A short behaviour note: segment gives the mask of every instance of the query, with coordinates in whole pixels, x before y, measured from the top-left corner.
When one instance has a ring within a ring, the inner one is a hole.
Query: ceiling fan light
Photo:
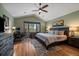
[[[41,12],[41,10],[38,11]]]

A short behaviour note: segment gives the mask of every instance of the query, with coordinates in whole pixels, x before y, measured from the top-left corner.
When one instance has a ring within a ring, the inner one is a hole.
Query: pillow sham
[[[54,31],[49,31],[48,34],[54,34]]]
[[[64,31],[58,31],[58,35],[64,35]]]

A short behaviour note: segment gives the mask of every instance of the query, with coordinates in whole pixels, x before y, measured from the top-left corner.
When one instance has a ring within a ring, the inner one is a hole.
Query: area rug
[[[48,56],[48,51],[52,50],[53,51],[58,51],[62,49],[62,48],[58,46],[50,47],[48,50],[44,47],[46,46],[44,46],[36,39],[32,39],[31,42],[33,44],[37,51],[37,55],[40,56]]]
[[[50,50],[57,51],[62,50],[62,48],[58,46],[53,46],[55,47],[51,47],[47,50],[50,51]]]
[[[46,49],[40,42],[35,39],[32,39],[31,42],[34,46],[35,47],[37,52],[37,56],[47,56],[48,55],[48,51]]]

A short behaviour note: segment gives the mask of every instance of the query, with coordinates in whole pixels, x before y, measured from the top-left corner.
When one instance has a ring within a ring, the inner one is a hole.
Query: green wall
[[[14,19],[14,23],[15,27],[20,27],[21,29],[22,31],[23,29],[23,22],[25,21],[36,22],[40,22],[41,24],[41,32],[45,32],[45,22],[41,19],[33,15],[29,16],[28,16],[17,18]]]
[[[77,12],[73,12],[69,14],[65,15],[55,19],[53,19],[47,22],[48,26],[50,25],[52,28],[52,26],[55,22],[55,21],[63,19],[64,20],[64,24],[67,26],[79,26],[79,11],[75,11]]]
[[[9,12],[1,5],[3,4],[0,4],[0,16],[5,15],[8,17],[9,17],[9,32],[11,32],[11,29],[13,25],[13,18]]]

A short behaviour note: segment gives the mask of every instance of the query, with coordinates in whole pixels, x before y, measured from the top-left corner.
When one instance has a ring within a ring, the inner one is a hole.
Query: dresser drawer
[[[6,45],[8,46],[6,46],[0,51],[1,55],[5,56],[3,55],[10,51],[12,50],[12,45],[10,46]]]
[[[3,42],[1,40],[0,45],[0,49],[3,45]]]
[[[13,55],[11,53],[13,49],[13,40],[14,40],[13,36],[8,36],[10,37],[7,37],[2,40],[0,40],[0,56],[8,56]]]

